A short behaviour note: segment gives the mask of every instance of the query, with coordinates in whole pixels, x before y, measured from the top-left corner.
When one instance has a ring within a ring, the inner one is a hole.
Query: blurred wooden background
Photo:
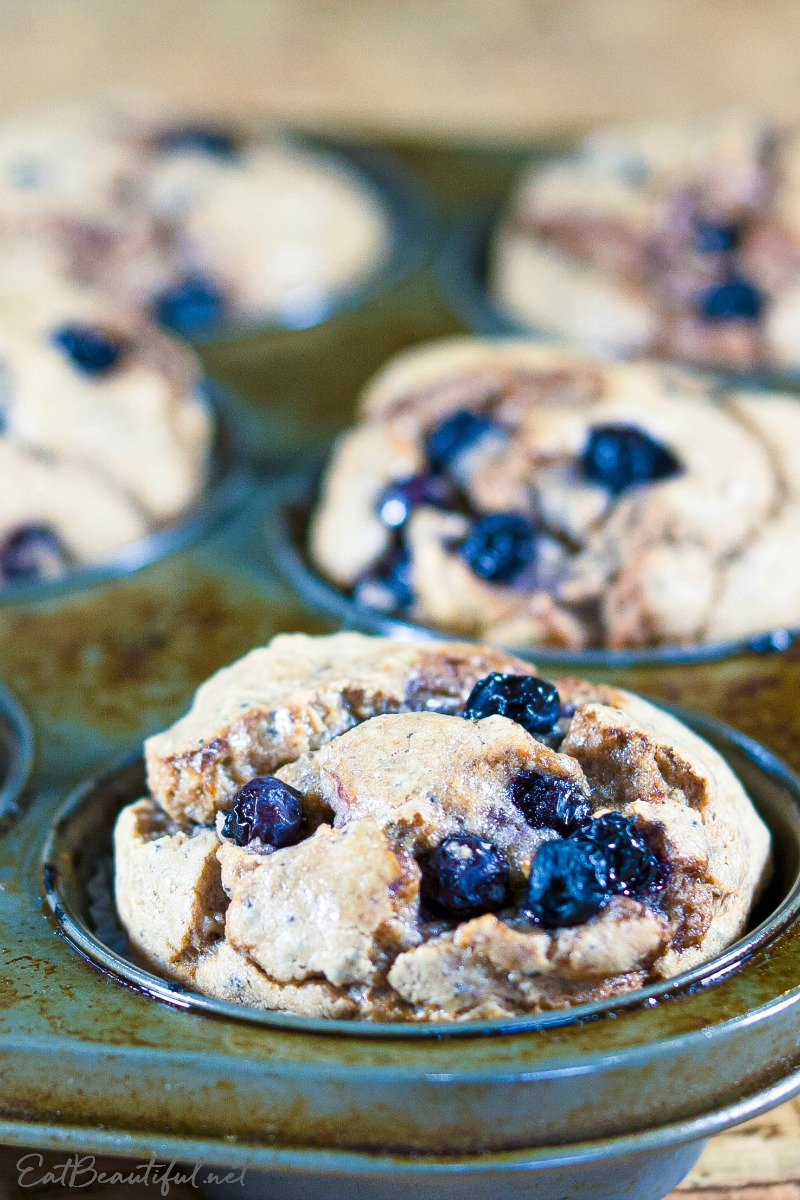
[[[468,142],[523,142],[540,135],[583,127],[592,122],[743,104],[783,119],[800,118],[800,0],[185,0],[0,0],[0,111],[89,94],[111,86],[144,87],[186,104],[253,110],[318,130]],[[712,1142],[698,1167],[679,1194],[719,1200],[800,1200],[800,1105],[789,1106]],[[16,1150],[0,1153],[0,1199],[24,1194],[16,1187]],[[44,1197],[64,1193],[60,1188],[33,1192]],[[90,1194],[119,1195],[119,1190],[89,1189]],[[125,1188],[130,1200],[140,1192]]]
[[[362,132],[389,131],[436,137],[523,140],[546,130],[573,128],[600,119],[678,110],[688,112],[742,101],[784,118],[800,114],[800,4],[795,0],[0,0],[0,110],[114,84],[148,85],[182,100],[250,106],[313,127]]]

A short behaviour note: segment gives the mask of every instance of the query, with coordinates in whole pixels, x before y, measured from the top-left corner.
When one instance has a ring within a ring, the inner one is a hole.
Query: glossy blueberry
[[[763,309],[765,297],[758,288],[743,277],[732,276],[724,282],[710,286],[700,293],[697,299],[698,314],[705,320],[733,320],[756,321],[760,316]]]
[[[519,724],[535,737],[551,732],[560,717],[560,699],[557,689],[552,683],[534,676],[492,673],[476,682],[467,700],[463,712],[464,719],[480,719],[496,714],[504,716]]]
[[[536,531],[527,519],[516,513],[490,513],[479,517],[474,521],[459,549],[460,555],[476,575],[490,582],[501,583],[513,582],[536,558]]]
[[[97,327],[77,323],[62,326],[51,334],[53,344],[68,357],[72,364],[85,373],[94,376],[104,374],[117,366],[124,352],[124,344],[120,339]]]
[[[187,153],[199,153],[220,158],[230,158],[237,153],[237,139],[230,130],[217,126],[195,125],[186,125],[169,129],[160,134],[157,140],[157,148],[165,152]]]
[[[521,772],[512,782],[511,789],[512,798],[525,817],[526,821],[535,828],[549,828],[565,836],[577,829],[591,818],[592,810],[584,790],[577,781],[566,777],[560,777],[534,771]]]
[[[222,831],[224,836],[231,839],[237,846],[244,846],[256,839],[277,849],[299,842],[302,816],[302,797],[295,789],[271,776],[261,776],[253,779],[238,792],[231,808],[226,815]]]
[[[528,885],[526,909],[534,922],[549,929],[571,926],[584,922],[601,910],[608,897],[603,878],[593,855],[582,845],[570,839],[545,842],[534,857]]]
[[[186,335],[196,335],[206,332],[220,322],[225,314],[225,304],[223,296],[212,280],[198,274],[186,276],[157,295],[153,301],[153,313],[159,324],[168,329]]]
[[[737,248],[740,238],[740,226],[735,222],[714,221],[710,219],[699,217],[694,221],[694,241],[695,249],[701,253],[728,253],[733,251]]]
[[[657,890],[664,884],[664,868],[653,848],[644,829],[634,818],[611,812],[588,822],[572,835],[570,840],[585,847],[603,865],[602,874],[605,888],[609,894],[633,896]]]
[[[446,471],[460,453],[474,445],[482,438],[496,429],[495,424],[488,418],[480,414],[467,410],[459,410],[446,417],[429,431],[425,438],[425,451],[431,470],[439,472]]]
[[[630,487],[663,480],[679,474],[682,469],[680,462],[670,449],[659,442],[648,433],[634,425],[612,423],[591,427],[580,462],[580,471],[587,480],[600,485],[617,494]]]
[[[352,590],[356,603],[388,613],[403,611],[411,607],[415,598],[413,586],[411,561],[406,551],[400,546],[393,546],[373,568],[359,579]]]
[[[509,867],[504,855],[493,844],[473,835],[458,835],[446,838],[422,864],[421,898],[426,907],[433,912],[461,918],[497,911],[507,905],[509,894]]]
[[[419,474],[391,483],[381,494],[376,505],[378,514],[385,525],[390,528],[400,528],[407,520],[413,509],[421,505],[431,505],[435,507],[446,507],[450,497],[450,489],[444,479],[427,474]]]
[[[65,548],[54,529],[42,524],[29,524],[21,527],[7,536],[0,546],[0,574],[7,581],[34,581],[59,574],[67,564],[68,558]]]
[[[547,928],[556,928],[580,923],[599,911],[613,895],[642,896],[661,890],[666,880],[666,870],[650,842],[647,834],[634,818],[610,813],[586,823],[564,840],[547,842],[539,850],[532,864],[526,904],[531,919]]]

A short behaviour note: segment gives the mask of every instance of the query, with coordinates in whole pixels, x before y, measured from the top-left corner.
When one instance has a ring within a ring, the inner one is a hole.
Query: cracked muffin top
[[[200,367],[190,350],[140,317],[114,306],[102,297],[67,284],[34,293],[0,279],[0,458],[3,464],[0,491],[0,582],[26,582],[57,576],[72,567],[101,562],[129,544],[176,520],[195,503],[207,479],[213,431],[211,416],[201,392]]]
[[[321,320],[336,298],[358,286],[384,262],[391,250],[391,222],[375,189],[339,156],[271,137],[255,138],[232,123],[198,120],[140,99],[130,99],[0,123],[0,245],[4,259],[25,259],[33,281],[64,278],[91,285],[142,308],[163,325],[186,335],[200,335],[227,323],[249,320],[280,321],[296,327]]]
[[[396,642],[353,634],[325,636],[281,635],[204,683],[185,718],[146,743],[149,795],[121,810],[114,833],[116,904],[134,951],[147,965],[210,996],[301,1015],[406,1021],[492,1018],[542,1011],[613,996],[689,969],[719,953],[740,936],[769,873],[769,834],[735,776],[717,752],[675,719],[630,693],[573,679],[544,680],[529,663],[478,645]]]
[[[800,572],[796,552],[800,531],[800,405],[794,396],[729,390],[654,364],[610,364],[586,354],[523,340],[494,342],[464,338],[415,349],[399,356],[366,388],[358,424],[338,441],[327,468],[309,534],[310,557],[330,580],[351,592],[359,604],[451,632],[520,647],[617,648],[710,643],[800,624]]]
[[[726,113],[701,120],[605,131],[590,135],[572,156],[531,166],[516,188],[495,237],[490,256],[490,287],[496,301],[520,322],[587,348],[625,357],[640,354],[737,369],[798,367],[800,354],[800,133],[781,131],[739,113]]]

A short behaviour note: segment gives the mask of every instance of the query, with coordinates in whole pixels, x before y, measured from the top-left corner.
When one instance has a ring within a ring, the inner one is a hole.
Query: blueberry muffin
[[[681,973],[719,953],[741,935],[769,871],[769,835],[737,779],[715,751],[676,720],[630,693],[573,679],[543,680],[522,660],[479,645],[396,642],[347,633],[323,637],[282,635],[205,682],[186,717],[145,744],[150,795],[122,809],[114,831],[116,904],[134,951],[150,967],[213,997],[302,1015],[414,1021],[501,1017],[558,1008],[611,996]]]
[[[490,284],[495,300],[519,322],[595,350],[625,357],[641,353],[734,369],[797,367],[800,362],[800,134],[780,132],[757,120],[729,113],[696,121],[601,132],[588,137],[573,156],[530,167],[508,205],[491,252]]]
[[[201,377],[194,356],[179,342],[133,314],[115,310],[106,299],[64,284],[32,294],[0,285],[0,457],[3,466],[0,493],[0,581],[29,581],[56,576],[73,567],[101,562],[150,533],[175,521],[195,503],[207,479],[213,430],[211,417],[201,393]]]
[[[0,275],[34,263],[34,275],[88,284],[143,309],[168,328],[196,335],[228,323],[253,319],[303,326],[320,320],[337,298],[362,284],[390,254],[391,224],[378,195],[340,158],[271,137],[257,139],[232,125],[200,122],[149,104],[134,102],[0,124]]]
[[[708,643],[800,624],[800,404],[791,396],[730,391],[653,364],[609,364],[585,354],[526,341],[491,342],[464,338],[415,349],[396,358],[365,391],[360,422],[337,442],[310,526],[310,556],[325,575],[360,604],[440,629],[518,647],[617,648]]]
[[[168,231],[169,253],[165,280],[152,302],[157,316],[166,325],[190,333],[221,320],[273,320],[293,326],[311,325],[324,317],[334,300],[365,282],[390,254],[390,221],[377,194],[338,158],[275,140],[253,142],[226,130],[177,127],[159,134],[146,178],[146,203],[159,228]]]

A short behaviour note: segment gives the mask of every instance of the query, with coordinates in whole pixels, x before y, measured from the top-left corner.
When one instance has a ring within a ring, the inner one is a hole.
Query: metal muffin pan
[[[300,327],[250,321],[196,341],[195,346],[208,373],[240,399],[236,418],[250,457],[264,462],[273,459],[277,442],[283,454],[298,453],[327,438],[352,420],[355,399],[366,380],[393,353],[423,338],[453,331],[456,326],[433,287],[431,266],[440,228],[437,212],[424,187],[390,154],[379,149],[316,141],[310,144],[347,162],[383,202],[390,219],[392,238],[389,257],[358,287],[338,298],[315,322]]]
[[[96,863],[108,855],[108,838],[116,811],[143,790],[143,765],[138,758],[79,788],[54,814],[42,859],[43,890],[65,940],[49,944],[69,997],[61,1002],[61,1018],[73,1037],[59,1051],[68,1086],[50,1079],[46,1095],[31,1086],[29,1055],[46,1051],[43,1039],[7,1058],[7,1075],[16,1097],[31,1096],[69,1127],[88,1110],[101,1113],[107,1136],[121,1127],[140,1140],[152,1126],[182,1137],[181,1157],[303,1172],[302,1188],[323,1191],[341,1174],[354,1176],[337,1195],[411,1195],[423,1179],[434,1195],[451,1195],[457,1178],[467,1195],[488,1196],[499,1178],[526,1197],[552,1196],[556,1182],[579,1197],[654,1197],[665,1193],[694,1161],[702,1138],[800,1089],[800,919],[800,779],[762,747],[711,719],[677,713],[718,748],[737,772],[774,833],[777,878],[762,921],[735,947],[700,971],[626,997],[562,1014],[425,1028],[305,1019],[269,1014],[196,997],[141,970],[101,943],[92,928],[97,889],[87,890]],[[269,1181],[278,1196],[304,1195],[295,1177]],[[41,970],[41,937],[20,930]],[[91,976],[76,988],[72,980],[80,971]]]
[[[352,421],[354,399],[369,374],[402,345],[452,331],[456,324],[438,299],[428,261],[419,260],[406,277],[311,329],[257,331],[208,342],[200,350],[212,373],[249,392],[246,405],[232,400],[234,456],[272,464],[261,481],[210,522],[134,569],[0,598],[0,672],[31,714],[38,754],[31,783],[0,829],[0,946],[5,964],[0,1011],[0,1142],[245,1167],[250,1196],[398,1200],[422,1192],[437,1197],[513,1196],[645,1200],[669,1190],[693,1163],[703,1138],[781,1102],[800,1088],[797,994],[800,983],[800,932],[791,920],[734,962],[717,977],[663,998],[536,1029],[430,1037],[320,1032],[195,1007],[177,988],[163,1004],[107,963],[99,970],[59,932],[42,894],[41,862],[45,839],[66,796],[108,761],[139,750],[142,737],[168,724],[184,711],[195,687],[214,670],[285,629],[324,633],[348,620],[330,608],[318,617],[265,552],[264,529],[291,491],[275,466]],[[676,663],[585,664],[586,673],[712,713],[747,731],[800,769],[800,651],[793,645],[780,654],[737,653],[719,659]],[[769,791],[795,788],[744,740],[731,748]],[[605,1110],[596,1097],[594,1075],[619,1082],[622,1058],[638,1084]],[[547,1094],[576,1109],[562,1145],[549,1145]],[[61,853],[78,826],[67,824],[53,838]],[[65,921],[83,920],[72,899],[61,905]],[[462,178],[469,179],[473,158],[459,154]],[[517,1103],[531,1086],[540,1106]],[[783,903],[791,896],[790,865],[784,878]],[[483,194],[493,194],[491,170]]]

